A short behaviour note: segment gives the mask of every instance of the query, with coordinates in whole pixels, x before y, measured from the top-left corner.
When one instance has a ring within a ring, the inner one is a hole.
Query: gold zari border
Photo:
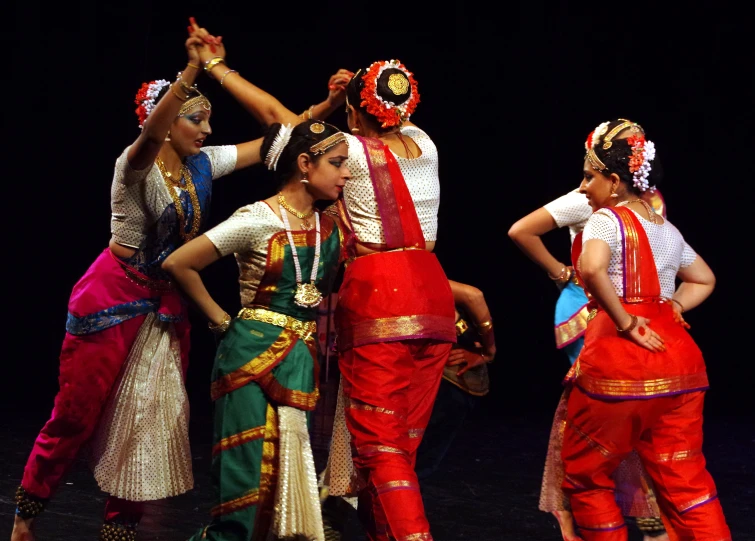
[[[650,397],[659,396],[704,388],[708,386],[708,378],[705,372],[694,374],[690,374],[650,380],[616,380],[595,378],[578,371],[576,380],[579,387],[589,394],[610,397]]]
[[[433,541],[432,535],[428,532],[421,533],[417,533],[411,534],[397,538],[397,541]]]
[[[264,436],[265,426],[260,426],[243,431],[224,438],[213,447],[212,452],[213,457],[221,452],[243,444],[253,440],[258,439]]]
[[[216,506],[211,509],[211,515],[215,517],[231,513],[245,508],[257,504],[259,500],[259,493],[258,489],[253,489],[247,494],[239,498],[222,503]]]
[[[355,410],[370,411],[383,414],[390,415],[396,415],[400,418],[403,418],[403,416],[397,414],[395,411],[386,409],[387,408],[374,406],[353,399],[347,398],[348,402],[346,406],[349,409]]]
[[[279,471],[278,466],[279,458],[278,454],[279,439],[278,416],[277,409],[268,403],[266,413],[266,421],[260,470],[259,495],[259,502],[251,541],[263,541],[267,539],[267,535],[271,527],[272,523],[275,492],[278,482]]]
[[[706,494],[677,507],[677,510],[681,513],[685,512],[698,505],[706,502],[713,499],[717,496],[717,492],[715,491],[710,493]]]
[[[694,459],[702,455],[702,449],[698,448],[699,449],[692,449],[680,451],[669,453],[660,453],[656,454],[656,461],[661,462],[682,461],[687,460]]]
[[[567,420],[567,423],[569,427],[588,443],[591,447],[599,452],[604,456],[608,458],[613,457],[617,455],[609,450],[605,447],[598,443],[594,440],[572,423]]]
[[[211,386],[211,399],[215,400],[228,393],[245,385],[256,378],[266,370],[281,361],[290,350],[298,339],[297,335],[289,329],[283,329],[280,335],[269,348],[253,359],[232,372],[214,381]]]
[[[554,329],[555,337],[558,348],[574,340],[584,333],[587,327],[588,317],[590,312],[585,305],[575,314],[567,320],[558,325]]]
[[[448,340],[453,341],[457,335],[453,318],[444,316],[430,315],[425,315],[399,316],[361,321],[353,325],[351,329],[346,329],[342,340],[339,336],[339,343],[345,349],[388,339],[409,338],[418,338],[430,335],[443,335],[448,334]]]
[[[401,454],[405,455],[408,453],[406,451],[401,449],[389,446],[381,445],[364,445],[366,446],[357,447],[357,454],[361,456],[369,454],[386,453]]]
[[[270,371],[256,381],[264,390],[271,400],[279,404],[285,405],[308,411],[314,410],[319,397],[319,390],[316,386],[311,393],[297,390],[291,390],[280,384]]]
[[[375,487],[378,494],[382,494],[390,491],[403,489],[404,490],[418,490],[418,486],[417,484],[407,480],[394,480],[380,485]]]

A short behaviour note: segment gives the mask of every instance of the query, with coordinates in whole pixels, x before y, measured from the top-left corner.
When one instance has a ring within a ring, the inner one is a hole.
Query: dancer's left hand
[[[347,86],[354,74],[353,72],[345,69],[339,69],[336,73],[330,76],[328,84],[329,93],[327,99],[329,106],[334,108],[342,105],[345,101],[346,94],[345,92]]]
[[[468,370],[477,366],[488,363],[492,360],[489,355],[485,355],[481,349],[470,350],[462,348],[453,348],[450,353],[446,366],[458,366],[457,375],[461,376]]]

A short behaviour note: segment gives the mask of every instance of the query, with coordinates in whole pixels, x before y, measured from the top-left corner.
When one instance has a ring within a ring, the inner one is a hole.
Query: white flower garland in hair
[[[162,79],[160,80],[156,80],[149,84],[146,94],[146,99],[140,102],[144,109],[145,114],[144,117],[144,121],[150,115],[156,104],[156,99],[161,89],[171,84],[166,80]],[[139,127],[143,129],[143,120]]]
[[[594,149],[597,144],[602,136],[606,133],[608,128],[609,122],[603,122],[594,129],[593,133],[592,138],[590,142],[590,147]]]
[[[654,143],[648,140],[643,143],[644,145],[642,151],[643,158],[642,163],[639,167],[633,174],[633,185],[643,192],[647,190],[653,192],[656,188],[650,186],[647,179],[652,168],[650,163],[655,157],[656,153]]]
[[[284,149],[290,140],[293,130],[292,124],[285,124],[287,125],[282,125],[275,137],[267,154],[264,162],[269,170],[276,170],[278,161]]]

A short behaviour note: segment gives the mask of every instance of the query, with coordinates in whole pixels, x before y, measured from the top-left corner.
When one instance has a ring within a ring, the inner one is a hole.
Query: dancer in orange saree
[[[707,264],[697,255],[672,224],[655,213],[640,197],[654,183],[655,147],[641,131],[619,121],[601,123],[587,138],[583,180],[580,187],[595,211],[573,244],[572,261],[590,299],[591,310],[583,350],[565,380],[569,390],[562,451],[565,472],[563,488],[568,495],[579,534],[587,541],[625,541],[628,537],[621,511],[615,500],[612,474],[623,459],[636,450],[656,489],[659,506],[670,540],[723,541],[731,539],[712,478],[706,469],[702,449],[702,416],[704,393],[709,385],[702,353],[689,334],[682,313],[699,305],[712,293],[716,279]],[[629,129],[629,137],[611,140],[617,131]]]

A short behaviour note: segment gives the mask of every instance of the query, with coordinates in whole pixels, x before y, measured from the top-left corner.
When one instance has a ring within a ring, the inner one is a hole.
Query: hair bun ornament
[[[264,161],[265,164],[269,170],[276,170],[277,164],[283,151],[290,140],[293,130],[292,124],[281,125],[281,126],[273,141]]]
[[[363,77],[364,86],[360,93],[361,105],[366,107],[367,112],[376,117],[383,127],[399,126],[408,119],[415,110],[420,100],[416,81],[413,76],[399,60],[378,61],[370,65]],[[390,73],[387,83],[389,90],[398,98],[410,93],[410,97],[399,104],[385,99],[378,94],[377,83],[384,71],[391,68],[399,70],[403,73]]]
[[[162,89],[171,83],[166,80],[162,79],[160,80],[154,80],[147,83],[143,83],[136,95],[135,102],[138,106],[135,111],[139,120],[139,128],[142,129],[145,121],[156,105],[156,99]]]

